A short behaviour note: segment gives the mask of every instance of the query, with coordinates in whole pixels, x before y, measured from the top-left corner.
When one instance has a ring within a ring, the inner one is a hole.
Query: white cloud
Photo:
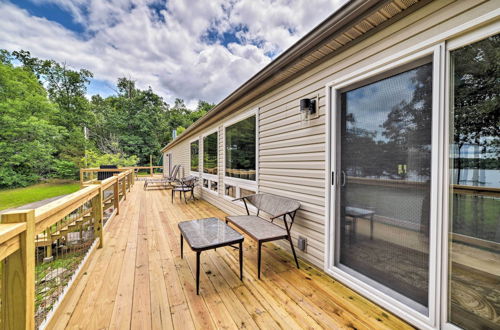
[[[330,14],[343,0],[224,0],[198,1],[170,0],[166,2],[158,0],[32,0],[36,4],[52,3],[67,11],[74,21],[84,27],[85,33],[78,34],[53,21],[31,15],[26,11],[8,2],[0,0],[0,48],[11,50],[25,49],[31,51],[34,56],[65,62],[72,67],[90,69],[97,79],[115,83],[118,77],[125,76],[136,80],[139,87],[144,88],[150,86],[170,103],[177,96],[192,104],[198,99],[218,102],[272,60],[269,54],[279,54]],[[215,36],[233,36],[230,43],[209,38]]]

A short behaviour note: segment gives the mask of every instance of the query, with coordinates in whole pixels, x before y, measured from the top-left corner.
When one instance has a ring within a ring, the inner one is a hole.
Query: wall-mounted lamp
[[[309,126],[308,125],[311,119],[317,118],[319,114],[317,110],[317,105],[319,97],[315,97],[317,98],[305,98],[300,100],[300,109],[301,117],[303,125]]]
[[[300,109],[301,113],[302,113],[306,112],[308,115],[312,115],[316,113],[316,99],[305,98],[300,100]]]

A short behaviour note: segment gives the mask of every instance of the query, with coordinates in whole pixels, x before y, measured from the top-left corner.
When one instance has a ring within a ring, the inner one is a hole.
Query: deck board
[[[105,230],[105,247],[95,252],[89,261],[85,274],[68,295],[55,316],[52,328],[119,329],[213,329],[217,328],[280,329],[346,328],[365,329],[412,329],[408,324],[349,289],[314,267],[302,261],[300,270],[295,268],[292,257],[285,251],[271,243],[264,244],[261,281],[256,278],[256,244],[246,237],[244,244],[244,282],[239,281],[238,251],[229,247],[203,252],[201,259],[200,296],[195,294],[195,255],[186,245],[184,259],[180,258],[180,248],[178,222],[193,219],[213,216],[223,218],[226,214],[204,200],[183,204],[177,198],[172,205],[167,190],[143,191],[139,182],[133,188],[119,215],[115,217]]]

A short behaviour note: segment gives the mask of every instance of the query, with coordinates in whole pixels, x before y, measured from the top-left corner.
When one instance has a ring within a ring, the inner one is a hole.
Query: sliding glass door
[[[337,254],[336,267],[423,314],[427,314],[429,303],[429,241],[431,178],[431,160],[433,69],[432,58],[418,61],[355,85],[340,90],[338,94],[339,114],[338,118],[340,122],[336,147],[339,179],[337,198],[338,203],[337,234]]]
[[[327,271],[368,298],[389,309],[418,327],[454,329],[500,329],[500,44],[499,23],[491,23],[419,51],[385,64],[378,63],[329,83],[331,106],[331,181],[327,250]]]
[[[500,329],[500,98],[500,35],[496,35],[450,52],[450,137],[449,236],[447,318],[448,322],[466,329]]]

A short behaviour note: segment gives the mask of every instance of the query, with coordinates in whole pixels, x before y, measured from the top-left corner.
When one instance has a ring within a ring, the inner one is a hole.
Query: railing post
[[[83,187],[84,177],[84,173],[83,169],[80,168],[80,187]]]
[[[2,326],[6,329],[34,329],[35,301],[35,219],[34,210],[19,210],[5,213],[1,215],[0,223],[26,223],[26,230],[19,235],[20,249],[8,257],[2,268],[2,304],[1,309]]]
[[[150,175],[153,176],[153,170],[152,159],[152,155],[150,155]]]
[[[103,240],[103,204],[102,206],[103,200],[103,191],[100,185],[98,195],[92,199],[92,210],[94,222],[94,236],[99,238],[99,244],[98,248],[102,248],[104,243]]]
[[[115,179],[116,181],[113,186],[113,190],[114,198],[113,196],[114,207],[116,210],[116,215],[120,214],[119,213],[119,180],[117,176],[117,174],[114,174],[116,178]]]

